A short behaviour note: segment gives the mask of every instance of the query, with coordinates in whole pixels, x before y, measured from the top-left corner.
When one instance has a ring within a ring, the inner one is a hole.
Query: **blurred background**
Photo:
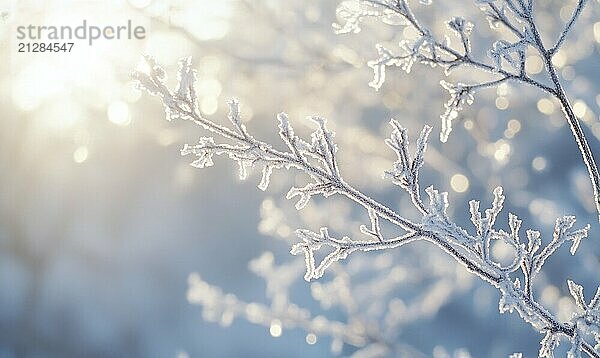
[[[372,356],[505,357],[516,351],[535,357],[541,337],[514,314],[498,314],[498,291],[471,276],[437,248],[421,242],[392,252],[355,254],[315,284],[303,281],[303,258],[288,255],[294,229],[328,226],[334,235],[359,235],[358,225],[368,222],[366,214],[341,197],[317,200],[299,213],[283,197],[299,173],[276,173],[266,194],[256,189],[260,172],[240,183],[234,163],[220,157],[212,168],[197,171],[178,152],[184,143],[193,143],[205,132],[190,123],[165,121],[160,102],[138,91],[129,78],[144,53],[154,55],[174,80],[179,57],[194,56],[201,112],[218,122],[226,123],[227,100],[235,96],[242,104],[242,118],[255,136],[276,143],[276,112],[287,111],[298,133],[308,135],[312,127],[304,118],[312,114],[328,117],[340,149],[341,167],[347,181],[407,216],[418,217],[405,194],[380,175],[396,159],[383,143],[391,116],[401,121],[415,139],[424,123],[435,126],[421,183],[449,192],[453,218],[469,227],[468,200],[475,198],[488,208],[494,186],[502,185],[508,198],[500,225],[505,226],[508,210],[524,220],[524,228],[539,229],[548,242],[556,216],[577,214],[579,226],[592,223],[591,238],[583,241],[577,256],[571,257],[566,249],[548,263],[536,289],[538,300],[565,320],[573,305],[566,287],[566,278],[574,279],[591,292],[598,284],[600,243],[590,184],[578,151],[557,103],[535,90],[512,83],[478,93],[474,104],[461,113],[447,144],[439,143],[439,119],[447,94],[438,82],[445,77],[440,70],[416,65],[410,75],[389,67],[386,84],[377,93],[367,85],[374,73],[365,63],[376,57],[375,43],[394,43],[407,34],[402,27],[372,22],[356,35],[333,35],[331,24],[336,21],[336,1],[212,0],[0,1],[0,10],[9,12],[0,30],[0,357],[234,357],[238,356],[287,357],[368,354]],[[555,60],[577,115],[582,119],[593,152],[600,153],[600,21],[600,8],[592,2]],[[17,53],[16,26],[81,24],[82,19],[101,26],[125,24],[128,20],[147,29],[145,40],[99,40],[92,46],[77,41],[71,53]],[[444,31],[444,20],[460,14],[475,22],[474,50],[482,56],[501,33],[491,30],[477,7],[470,2],[438,1],[426,10],[415,1],[415,9],[435,30]],[[539,1],[539,20],[550,39],[569,15],[575,1]],[[542,61],[533,54],[527,60],[529,74],[543,76]],[[450,80],[469,82],[477,76],[458,72]],[[493,253],[500,260],[511,254],[499,245]],[[302,308],[301,320],[291,313]]]

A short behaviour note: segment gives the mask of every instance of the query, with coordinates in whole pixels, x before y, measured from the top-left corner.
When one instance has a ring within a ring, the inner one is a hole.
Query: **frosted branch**
[[[424,127],[417,142],[417,149],[413,160],[408,150],[409,144],[407,130],[399,124],[396,120],[393,119],[389,122],[393,129],[390,138],[384,141],[396,154],[398,159],[394,164],[392,169],[384,172],[384,177],[390,178],[393,183],[404,189],[409,193],[414,204],[423,214],[428,213],[420,197],[419,178],[419,170],[424,163],[424,156],[427,146],[427,142],[431,127],[427,125]]]
[[[553,55],[562,45],[567,36],[573,27],[584,8],[587,3],[587,0],[579,0],[570,18],[565,25],[554,46],[548,50],[549,55]]]
[[[447,22],[448,27],[458,35],[461,41],[462,50],[454,49],[446,42],[438,41],[431,35],[432,31],[422,24],[412,10],[407,0],[360,0],[357,7],[344,7],[345,16],[340,16],[346,25],[336,25],[341,28],[348,26],[353,29],[359,29],[358,24],[366,14],[364,8],[368,7],[367,15],[375,17],[394,13],[403,20],[402,26],[412,26],[420,36],[415,40],[402,40],[399,45],[401,53],[397,55],[390,49],[377,44],[378,59],[368,62],[374,71],[374,80],[368,84],[378,90],[385,83],[386,66],[399,66],[408,73],[415,62],[444,68],[447,76],[455,67],[468,66],[493,74],[502,76],[500,80],[489,82],[482,87],[511,80],[528,84],[542,90],[558,99],[568,122],[587,169],[592,185],[598,218],[600,222],[600,173],[584,134],[569,102],[552,63],[552,57],[562,45],[585,7],[587,0],[579,0],[569,20],[565,25],[553,47],[546,48],[541,39],[537,25],[534,20],[534,0],[475,0],[475,4],[482,9],[492,28],[496,28],[501,24],[509,29],[517,37],[517,41],[500,40],[495,42],[488,54],[492,61],[492,65],[472,58],[470,49],[471,45],[468,35],[472,30],[470,23],[462,18],[456,17]],[[455,85],[442,81],[442,85],[450,92],[451,98],[445,105],[445,112],[441,115],[442,125],[440,140],[445,143],[452,129],[452,121],[457,118],[464,105],[473,103],[473,91],[479,84],[468,85],[461,83]],[[532,78],[526,73],[526,50],[529,46],[538,51],[543,60],[552,84],[547,85]],[[505,64],[510,68],[504,68]]]
[[[552,241],[538,254],[541,242],[539,233],[527,230],[528,244],[521,243],[519,233],[522,223],[515,215],[509,215],[510,232],[494,229],[497,218],[502,209],[504,198],[501,188],[495,189],[493,205],[481,215],[478,202],[470,202],[471,218],[477,232],[472,234],[456,224],[448,214],[448,194],[440,192],[429,186],[426,191],[430,199],[427,207],[419,198],[418,171],[423,164],[430,127],[425,126],[417,142],[414,158],[408,152],[408,132],[395,120],[391,120],[392,134],[386,142],[395,152],[398,158],[392,170],[385,173],[393,182],[407,190],[422,215],[420,223],[413,222],[356,189],[343,180],[337,162],[337,147],[333,139],[335,134],[327,128],[325,118],[309,117],[316,127],[308,142],[296,136],[286,114],[278,114],[279,135],[289,150],[280,151],[250,135],[241,121],[238,102],[230,102],[229,119],[234,129],[223,126],[201,116],[195,107],[194,86],[195,75],[188,58],[180,62],[179,84],[173,92],[166,87],[166,73],[152,58],[146,57],[146,71],[138,71],[134,74],[139,86],[162,100],[168,119],[189,119],[221,139],[235,143],[217,143],[213,137],[201,137],[197,145],[185,145],[182,155],[195,155],[197,159],[191,163],[197,167],[213,166],[213,155],[226,155],[240,165],[240,177],[246,179],[249,167],[262,166],[263,174],[259,188],[266,190],[273,169],[296,169],[307,175],[311,182],[302,188],[291,188],[287,198],[299,197],[296,207],[301,210],[315,195],[327,196],[341,194],[367,210],[371,224],[370,230],[363,226],[361,230],[371,240],[356,240],[345,236],[340,239],[331,236],[327,228],[321,228],[318,233],[308,230],[298,230],[297,234],[301,241],[292,247],[291,254],[304,254],[306,270],[305,279],[310,280],[323,276],[327,268],[357,251],[390,250],[417,240],[429,241],[450,255],[470,272],[501,291],[500,312],[517,312],[521,318],[539,331],[552,332],[542,343],[543,349],[552,351],[556,336],[569,339],[577,351],[581,350],[593,357],[600,356],[586,340],[586,334],[597,332],[597,315],[600,292],[587,305],[581,289],[570,282],[571,291],[585,315],[575,316],[572,321],[562,323],[532,298],[531,281],[549,257],[567,241],[571,241],[571,254],[575,253],[582,239],[588,236],[589,226],[573,231],[575,218],[568,215],[557,221]],[[514,261],[505,267],[491,260],[488,250],[490,240],[502,240],[514,248]],[[386,220],[402,231],[401,235],[387,240],[381,233],[380,220]],[[525,286],[512,274],[520,268],[525,276]],[[463,90],[454,89],[458,102],[465,100]],[[329,250],[321,261],[315,258],[324,249]],[[214,298],[219,292],[209,290]],[[233,307],[236,301],[230,297]]]

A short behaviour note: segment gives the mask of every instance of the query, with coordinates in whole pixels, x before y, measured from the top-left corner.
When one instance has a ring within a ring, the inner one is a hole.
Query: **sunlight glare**
[[[131,122],[131,118],[128,105],[121,101],[114,101],[108,106],[107,110],[107,114],[109,121],[117,125],[122,126],[128,126]]]
[[[215,40],[223,38],[230,31],[230,20],[233,14],[234,1],[230,0],[212,1],[214,0],[200,0],[193,3],[192,9],[178,14],[179,22],[191,31],[197,39],[202,41],[211,40]]]
[[[282,332],[282,328],[281,323],[279,320],[276,319],[271,322],[271,323],[269,331],[271,335],[272,336],[276,338],[281,336]]]
[[[458,193],[463,193],[467,191],[469,187],[469,181],[467,177],[461,174],[456,174],[451,177],[450,183],[453,190]]]
[[[79,146],[73,153],[73,159],[75,163],[80,164],[86,161],[88,157],[89,153],[87,146]]]
[[[33,110],[40,106],[44,101],[65,92],[65,84],[60,75],[49,63],[38,62],[34,62],[24,68],[18,76],[13,87],[13,99],[16,105],[21,109],[27,111]]]
[[[207,96],[202,99],[200,103],[200,108],[203,114],[210,115],[215,114],[218,108],[218,102],[216,97],[212,96]]]

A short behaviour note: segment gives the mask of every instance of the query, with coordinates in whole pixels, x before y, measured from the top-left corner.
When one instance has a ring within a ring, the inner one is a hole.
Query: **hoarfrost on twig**
[[[337,162],[338,149],[332,132],[322,117],[310,117],[315,129],[309,139],[302,139],[296,135],[286,114],[277,115],[280,137],[288,149],[282,151],[250,135],[242,121],[239,102],[230,101],[228,118],[232,127],[225,126],[200,116],[194,86],[196,79],[190,58],[181,59],[177,87],[171,91],[166,84],[166,73],[153,57],[145,56],[146,70],[133,73],[139,87],[163,100],[167,120],[178,119],[191,120],[215,136],[200,138],[197,144],[183,146],[182,155],[195,155],[193,166],[201,168],[213,165],[213,156],[225,155],[238,163],[242,180],[248,176],[248,170],[257,166],[263,168],[259,188],[266,191],[273,169],[295,169],[306,175],[311,182],[301,188],[291,188],[287,195],[290,199],[298,197],[296,208],[303,209],[315,195],[327,197],[336,194],[343,196],[365,209],[369,218],[369,225],[361,225],[360,232],[366,236],[361,239],[332,235],[326,226],[316,232],[306,229],[296,230],[299,241],[291,249],[292,254],[305,255],[306,280],[319,279],[335,263],[358,251],[388,250],[419,240],[432,242],[479,278],[497,288],[501,293],[499,312],[517,312],[523,320],[545,335],[541,342],[539,357],[551,357],[560,340],[566,338],[571,344],[569,355],[575,357],[584,352],[593,357],[600,357],[590,338],[600,341],[599,327],[600,288],[588,304],[583,295],[583,287],[568,280],[568,287],[580,311],[569,322],[562,322],[534,299],[532,283],[546,261],[567,241],[571,241],[570,252],[574,255],[582,240],[588,236],[589,226],[573,230],[575,217],[567,216],[557,219],[552,239],[542,248],[541,233],[526,229],[527,243],[521,241],[520,231],[523,221],[509,213],[509,232],[495,228],[498,216],[503,208],[504,195],[501,188],[494,189],[492,206],[481,214],[479,201],[470,202],[470,212],[474,230],[458,226],[448,214],[448,194],[428,186],[429,205],[424,204],[420,197],[419,170],[423,166],[430,126],[424,126],[413,156],[408,149],[408,132],[395,120],[391,120],[392,135],[385,141],[398,157],[391,170],[385,171],[385,176],[408,193],[422,216],[418,223],[409,219],[361,192],[345,181]],[[380,59],[370,64],[375,70],[374,87],[379,87],[385,79],[385,66],[396,65],[408,71],[414,62],[443,66],[447,72],[458,66],[468,65],[501,76],[493,81],[468,85],[442,82],[451,97],[446,106],[440,138],[446,141],[453,120],[464,105],[472,103],[474,91],[511,80],[530,84],[555,96],[559,99],[582,153],[593,183],[599,210],[598,189],[600,179],[589,148],[551,63],[552,54],[563,42],[586,3],[579,0],[577,7],[553,48],[549,50],[543,46],[533,20],[533,0],[477,1],[493,24],[506,26],[521,39],[516,42],[497,42],[489,53],[494,63],[490,65],[473,59],[470,52],[472,24],[461,18],[453,18],[447,25],[461,40],[462,50],[457,50],[435,40],[428,29],[423,26],[405,0],[389,1],[363,0],[358,7],[344,3],[337,13],[346,23],[337,27],[338,32],[357,32],[363,17],[400,17],[403,25],[414,27],[420,35],[416,41],[401,43],[404,53],[398,57],[379,45]],[[549,86],[528,77],[524,70],[524,49],[528,45],[543,54],[553,85]],[[514,249],[513,263],[503,265],[494,261],[489,252],[491,240],[502,240]],[[217,300],[223,293],[205,284],[198,276],[191,276],[192,285],[201,286],[204,294],[198,297],[190,290],[190,300]],[[382,220],[395,225],[402,234],[388,239],[380,229]],[[226,307],[249,308],[234,297],[225,295]],[[506,16],[509,11],[526,26],[522,31]],[[330,250],[320,262],[315,258],[315,253],[325,249]],[[299,311],[300,319],[307,319],[307,315]],[[339,337],[341,332],[331,334]]]
[[[496,86],[506,81],[520,82],[540,89],[558,100],[577,144],[591,181],[597,213],[600,222],[600,173],[584,133],[565,92],[552,61],[553,57],[564,43],[587,4],[587,0],[578,0],[570,18],[564,25],[553,46],[548,48],[542,41],[536,21],[533,0],[475,0],[475,5],[480,7],[492,28],[504,27],[517,37],[517,40],[500,39],[493,44],[488,53],[491,64],[485,59],[476,59],[471,51],[472,45],[470,35],[473,29],[473,24],[462,17],[455,17],[447,21],[447,26],[460,40],[460,48],[453,47],[446,41],[441,41],[433,37],[431,30],[417,17],[408,0],[359,0],[350,2],[343,2],[338,8],[338,14],[342,24],[333,24],[339,33],[358,32],[363,18],[371,17],[383,19],[394,15],[403,20],[400,24],[414,29],[418,35],[415,39],[403,39],[396,50],[377,44],[378,58],[367,63],[374,70],[374,76],[369,85],[377,90],[384,84],[386,77],[386,67],[393,66],[400,67],[408,73],[416,62],[435,67],[443,67],[447,76],[454,69],[460,67],[469,67],[492,75],[497,78],[487,82],[463,83],[452,84],[446,81],[441,81],[441,85],[450,92],[450,98],[444,105],[445,109],[441,117],[440,141],[446,142],[452,129],[452,123],[458,116],[464,105],[473,103],[473,94],[480,89]],[[526,70],[526,52],[529,47],[542,58],[545,69],[546,80],[539,80],[530,76]]]

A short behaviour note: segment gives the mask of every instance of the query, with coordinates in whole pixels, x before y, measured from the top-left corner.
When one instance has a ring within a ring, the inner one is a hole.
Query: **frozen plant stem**
[[[333,140],[335,134],[327,128],[325,118],[311,117],[317,128],[308,142],[296,135],[285,112],[278,115],[280,137],[287,147],[285,151],[276,150],[269,144],[253,137],[241,120],[238,101],[230,101],[228,118],[232,127],[224,126],[201,116],[198,111],[195,84],[196,77],[189,57],[180,61],[179,83],[174,91],[167,88],[165,71],[150,57],[145,57],[147,70],[133,73],[139,87],[162,99],[168,120],[179,119],[190,120],[221,138],[234,143],[217,144],[213,137],[201,137],[197,145],[185,145],[180,153],[197,156],[192,166],[201,168],[213,165],[213,155],[226,155],[239,164],[241,179],[247,178],[247,169],[258,166],[264,169],[259,189],[267,190],[273,169],[296,169],[308,176],[312,182],[302,188],[290,188],[287,198],[299,197],[296,207],[301,210],[314,195],[328,196],[340,194],[360,205],[368,212],[370,229],[365,224],[360,228],[368,240],[338,239],[330,236],[327,228],[321,228],[319,232],[298,229],[297,234],[301,241],[292,247],[291,253],[305,255],[307,281],[320,278],[331,264],[344,259],[353,252],[393,249],[414,241],[423,240],[433,243],[450,255],[470,272],[497,288],[501,292],[500,312],[517,311],[521,318],[547,337],[542,340],[540,356],[549,358],[561,336],[571,340],[573,352],[585,351],[589,356],[600,358],[600,354],[585,339],[590,331],[600,342],[600,287],[589,305],[584,300],[582,287],[569,281],[571,293],[584,315],[575,315],[570,322],[561,322],[545,308],[535,300],[532,290],[532,282],[548,258],[567,242],[571,242],[571,255],[575,253],[582,239],[588,236],[589,225],[574,231],[575,217],[567,216],[557,219],[552,240],[541,250],[540,232],[527,230],[527,243],[521,242],[519,232],[522,222],[514,214],[509,214],[510,233],[494,229],[495,221],[503,207],[504,197],[501,188],[495,188],[493,205],[482,214],[477,201],[470,202],[471,220],[477,232],[473,234],[455,224],[446,213],[448,206],[447,193],[440,193],[431,186],[426,191],[430,198],[428,206],[422,202],[419,191],[419,169],[423,165],[430,128],[426,125],[416,143],[416,152],[411,156],[408,147],[408,132],[395,120],[391,119],[392,133],[386,144],[397,153],[398,160],[384,175],[410,195],[414,205],[423,214],[420,223],[405,218],[397,212],[362,193],[344,180],[337,163],[337,147]],[[493,261],[489,254],[491,240],[501,240],[513,247],[515,254],[513,263],[505,266]],[[380,219],[387,220],[405,233],[397,237],[386,238],[380,229]],[[314,252],[332,249],[317,266]]]
[[[445,105],[446,110],[442,116],[442,130],[439,138],[445,142],[452,129],[452,122],[465,105],[473,103],[474,93],[482,89],[496,86],[507,81],[521,82],[541,89],[558,100],[577,144],[591,181],[598,219],[600,223],[600,175],[591,150],[579,121],[574,112],[554,67],[552,59],[562,45],[583,11],[588,0],[579,0],[576,5],[570,18],[564,26],[554,45],[549,49],[544,46],[534,19],[534,0],[475,0],[476,4],[484,11],[492,27],[505,26],[519,39],[515,43],[504,40],[497,41],[488,53],[495,64],[491,65],[474,58],[471,48],[470,34],[474,25],[463,18],[455,17],[446,24],[460,40],[462,49],[453,48],[447,41],[439,41],[432,35],[432,31],[423,25],[417,18],[407,0],[357,0],[365,9],[350,9],[341,5],[338,9],[338,15],[347,22],[343,25],[334,24],[338,33],[359,32],[362,18],[395,15],[404,19],[407,25],[412,27],[419,33],[419,38],[413,42],[404,40],[399,43],[402,54],[395,54],[390,50],[381,45],[377,45],[379,58],[368,63],[375,73],[371,86],[379,90],[385,80],[385,67],[390,66],[397,66],[409,73],[414,62],[443,67],[447,75],[455,68],[467,66],[501,77],[492,81],[473,84],[453,84],[443,81],[441,85],[450,92],[451,98]],[[525,69],[527,47],[532,47],[540,54],[551,81],[550,86],[529,76]]]
[[[600,175],[591,150],[587,141],[585,135],[577,117],[575,115],[571,105],[561,84],[556,73],[556,71],[551,61],[551,56],[545,56],[545,62],[553,82],[555,85],[555,96],[559,101],[563,112],[581,153],[582,157],[587,169],[591,181],[597,213],[600,221]]]
[[[533,10],[528,13],[527,20],[532,28],[536,46],[535,46],[542,57],[547,70],[554,86],[552,93],[560,103],[562,110],[580,151],[591,181],[598,218],[600,222],[600,175],[591,150],[579,121],[574,112],[552,62],[552,57],[560,47],[582,11],[588,0],[579,0],[572,16],[561,33],[557,42],[551,49],[546,49],[542,41],[533,17]]]
[[[600,175],[591,150],[587,141],[585,135],[577,117],[575,115],[571,105],[562,86],[559,81],[554,68],[549,59],[546,57],[546,65],[549,69],[549,71],[556,88],[555,96],[560,101],[561,107],[570,128],[580,151],[591,181],[598,218],[600,222]]]

